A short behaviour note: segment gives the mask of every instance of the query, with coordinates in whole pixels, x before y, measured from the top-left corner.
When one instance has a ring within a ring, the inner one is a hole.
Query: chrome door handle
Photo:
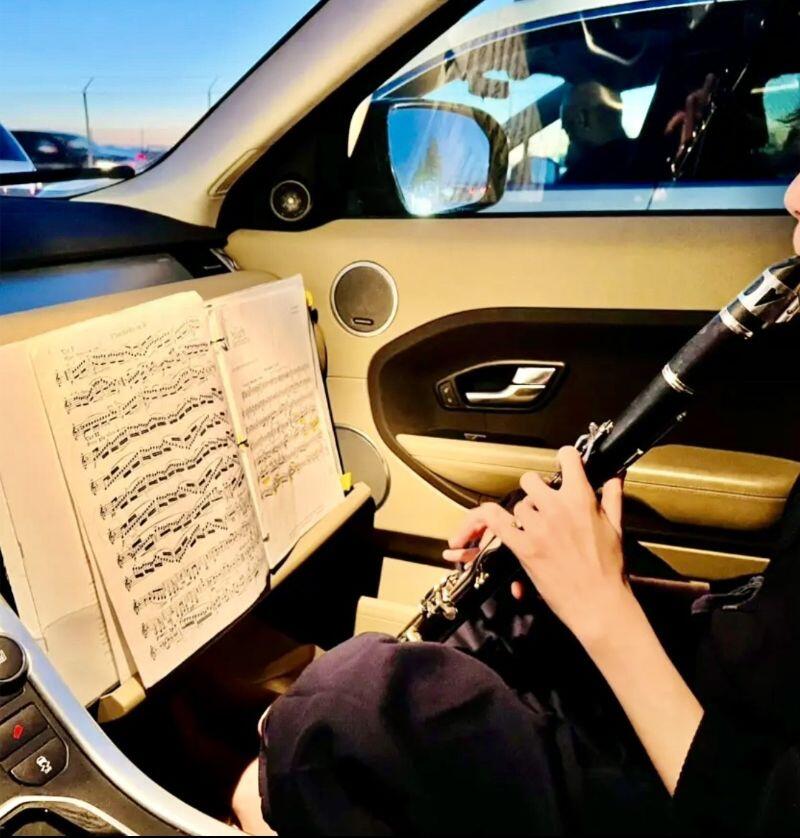
[[[499,391],[493,392],[478,391],[465,393],[465,401],[471,405],[502,406],[518,406],[532,403],[540,395],[545,385],[532,385],[512,384]]]
[[[511,383],[499,391],[469,391],[464,394],[464,399],[467,405],[494,407],[517,407],[529,405],[536,401],[543,393],[559,369],[555,366],[536,365],[538,366],[520,366],[516,369]]]

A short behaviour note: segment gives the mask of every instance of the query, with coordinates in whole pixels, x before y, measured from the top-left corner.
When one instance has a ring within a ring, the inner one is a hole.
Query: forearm
[[[595,636],[579,638],[615,694],[670,794],[674,793],[685,758],[703,716],[703,708],[669,658],[634,595],[630,594],[623,598],[609,625]]]

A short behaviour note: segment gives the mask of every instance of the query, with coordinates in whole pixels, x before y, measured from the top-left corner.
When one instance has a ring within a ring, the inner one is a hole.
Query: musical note
[[[137,538],[130,543],[127,550],[118,554],[118,565],[122,567],[145,556],[163,541],[168,535],[184,533],[193,524],[206,516],[221,499],[223,493],[215,486],[213,490],[204,494],[196,505],[185,512],[166,518],[151,525],[138,534]],[[227,524],[233,524],[242,516],[247,517],[249,507],[248,498],[241,497],[236,500],[235,505],[228,507]]]
[[[115,378],[99,377],[92,382],[88,389],[77,392],[63,403],[68,414],[77,408],[96,403],[104,397],[115,395],[124,390],[147,380],[156,372],[165,373],[178,362],[176,358],[169,361],[147,364],[148,369],[142,368]],[[181,370],[169,383],[153,388],[143,390],[140,397],[145,405],[154,399],[174,394],[181,391],[190,381],[205,380],[211,371],[211,365],[204,367],[188,367]]]
[[[155,660],[182,640],[186,632],[200,625],[217,612],[219,608],[231,600],[236,598],[259,578],[260,563],[252,561],[244,561],[237,565],[237,573],[228,575],[222,583],[209,590],[192,587],[175,601],[164,607],[158,617],[141,622],[142,637],[151,641],[150,650],[151,658]]]
[[[219,631],[263,590],[266,574],[264,548],[228,409],[202,303],[193,294],[180,296],[180,303],[158,302],[108,317],[54,341],[34,361],[59,448],[69,455],[63,459],[71,490],[80,498],[80,509],[117,616],[140,671],[150,683]]]
[[[60,386],[66,386],[108,366],[119,366],[152,354],[163,348],[169,347],[174,342],[182,342],[189,335],[195,334],[205,327],[199,318],[192,318],[174,329],[163,330],[155,334],[149,334],[137,343],[124,345],[109,351],[106,347],[93,347],[84,353],[77,353],[83,356],[77,364],[57,370],[55,374],[56,383]],[[199,341],[185,345],[182,354],[207,354],[208,346],[207,342]],[[73,351],[63,351],[64,356],[73,356]]]
[[[245,522],[197,560],[178,570],[159,586],[149,588],[147,592],[141,596],[133,599],[132,606],[137,616],[147,608],[161,606],[172,599],[183,590],[189,587],[202,576],[205,584],[212,586],[235,569],[240,562],[240,547],[234,551],[237,546],[252,537],[252,532]],[[130,576],[126,578],[126,588],[133,591],[141,581]],[[228,560],[223,560],[226,555]]]
[[[209,432],[215,430],[227,420],[224,413],[214,413],[206,416],[194,423],[190,427],[184,434],[165,437],[158,443],[141,448],[127,457],[115,462],[103,476],[100,480],[92,480],[91,485],[94,492],[98,485],[105,489],[120,479],[127,479],[136,471],[146,464],[164,455],[173,453],[177,450],[191,450],[196,443]],[[226,439],[233,440],[232,430],[226,429],[225,434]]]
[[[165,467],[137,481],[116,496],[100,506],[98,512],[103,519],[125,509],[132,503],[149,492],[160,483],[171,482],[174,477],[192,471],[213,453],[217,446],[213,441],[205,444],[193,457],[186,460],[173,461]],[[180,500],[188,495],[201,493],[213,482],[217,480],[229,470],[240,468],[239,459],[232,454],[218,460],[206,469],[199,478],[183,481],[173,491],[174,496]]]
[[[326,453],[318,415],[317,396],[314,380],[307,365],[281,370],[276,374],[254,383],[243,389],[242,397],[246,406],[242,412],[247,430],[248,444],[251,450],[257,473],[259,492],[262,498],[273,496],[299,472],[306,466],[316,461]]]
[[[151,519],[160,512],[185,499],[187,495],[185,487],[181,486],[176,489],[172,490],[140,504],[132,514],[117,527],[109,529],[107,535],[109,543],[114,544],[119,537],[125,546],[127,537],[139,530],[146,532]],[[242,488],[245,482],[243,472],[237,470],[229,481],[223,484],[218,496],[231,501],[242,497]],[[196,505],[204,505],[204,499],[207,489],[200,493],[200,499]],[[211,484],[212,488],[216,489],[216,484]]]
[[[129,478],[142,467],[168,453],[172,453],[176,447],[184,449],[188,446],[176,446],[168,440],[163,440],[158,444],[144,448],[132,455],[121,465],[115,466],[98,480],[91,480],[90,487],[95,494],[100,487],[106,489],[118,482]],[[226,430],[223,436],[205,441],[199,450],[194,460],[183,460],[180,467],[171,463],[166,466],[157,474],[162,475],[168,473],[171,468],[185,470],[188,465],[200,462],[209,454],[221,449],[227,448],[234,440],[234,436],[231,430]],[[160,476],[157,481],[154,477],[143,478],[149,485],[153,485],[157,482],[163,482],[164,477]],[[200,435],[195,435],[194,440],[198,439]]]
[[[139,438],[180,422],[196,410],[213,403],[217,400],[216,391],[210,394],[190,398],[183,402],[177,410],[172,413],[152,416],[144,422],[126,427],[101,445],[96,446],[87,454],[82,455],[82,464],[86,467],[93,465],[119,451],[123,450],[132,442]],[[215,427],[229,420],[225,411],[219,411],[209,416],[204,416],[201,421],[205,426],[203,432],[208,429],[208,423]],[[192,439],[193,431],[200,425],[193,425],[188,434],[183,437],[174,435],[164,439],[180,446],[181,440],[193,444],[197,438]]]
[[[109,432],[109,428],[115,429],[119,421],[125,419],[132,414],[147,407],[152,400],[139,393],[121,404],[112,406],[101,413],[90,414],[87,418],[80,422],[76,422],[72,427],[72,436],[76,439],[82,438],[86,442],[93,440],[101,440]],[[221,387],[212,387],[209,392],[195,396],[195,406],[211,404],[224,401],[224,395]],[[173,412],[165,416],[167,423],[171,420],[178,421],[185,415],[186,402]],[[177,395],[181,390],[170,393],[164,393],[163,396]],[[130,432],[131,428],[127,426],[126,431]]]

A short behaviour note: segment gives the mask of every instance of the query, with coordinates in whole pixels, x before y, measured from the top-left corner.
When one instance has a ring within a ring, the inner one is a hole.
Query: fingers
[[[462,548],[472,541],[480,537],[485,529],[485,524],[481,518],[479,512],[481,507],[476,507],[468,512],[463,519],[455,533],[448,539],[448,546],[452,549]]]
[[[587,479],[580,453],[572,446],[566,446],[559,449],[558,458],[562,474],[562,491],[574,494],[581,494],[594,497],[593,490]]]
[[[445,549],[442,554],[443,558],[447,561],[455,563],[460,563],[467,564],[474,560],[480,551],[480,548],[466,548],[464,549]]]
[[[713,73],[709,73],[706,77],[701,91],[705,94],[706,99],[710,98],[711,95],[716,82],[716,77]]]
[[[562,484],[560,491],[575,495],[594,496],[593,490],[586,477],[581,456],[577,449],[572,446],[566,446],[559,449],[557,457],[561,468]],[[537,472],[525,472],[520,481],[520,485],[527,497],[525,501],[541,511],[546,510],[556,494],[556,490],[549,487]]]
[[[682,142],[687,143],[693,138],[698,127],[703,119],[712,94],[716,79],[713,74],[707,74],[703,86],[689,95],[686,101],[686,118],[683,129]]]
[[[514,598],[519,601],[523,600],[526,592],[524,584],[520,581],[514,581],[511,585],[511,593]]]
[[[477,509],[482,511],[483,519],[487,528],[500,538],[502,542],[514,552],[517,553],[524,550],[525,543],[522,531],[517,527],[514,517],[508,512],[497,504],[484,504]]]
[[[520,480],[520,486],[528,497],[525,503],[531,503],[538,508],[540,508],[547,503],[550,496],[554,491],[548,486],[537,472],[531,471],[525,473]]]
[[[687,98],[685,104],[685,118],[683,122],[680,141],[682,147],[687,145],[693,136],[695,125],[697,111],[696,94],[692,93]]]
[[[524,530],[529,533],[534,532],[537,526],[537,521],[539,513],[534,507],[529,496],[516,504],[513,511],[513,517]]]
[[[476,532],[483,533],[487,528],[497,536],[514,552],[522,550],[524,546],[523,534],[515,525],[514,517],[508,512],[497,504],[491,503],[485,503],[467,513],[461,526],[454,536],[449,540],[449,548],[454,549],[464,548],[472,539]]]
[[[669,121],[663,134],[668,135],[674,131],[678,127],[682,126],[686,118],[686,114],[685,111],[677,111]]]
[[[616,531],[618,535],[622,535],[623,482],[621,478],[617,477],[606,482],[602,488],[601,501],[601,507],[609,521]]]

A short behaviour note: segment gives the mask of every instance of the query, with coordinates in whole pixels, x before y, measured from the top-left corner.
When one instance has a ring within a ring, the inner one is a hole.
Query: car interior
[[[358,632],[398,633],[418,611],[421,598],[449,570],[441,549],[467,509],[511,492],[527,470],[548,476],[556,470],[555,453],[597,422],[617,416],[680,346],[749,280],[790,252],[792,224],[779,197],[800,166],[800,16],[797,2],[743,0],[715,3],[511,2],[504,5],[422,0],[328,0],[315,6],[173,149],[137,175],[71,198],[0,197],[0,347],[186,290],[208,299],[301,274],[345,479],[344,500],[303,535],[270,577],[269,590],[248,612],[152,687],[134,675],[84,707],[23,618],[10,573],[1,578],[0,632],[24,649],[28,674],[0,683],[0,724],[32,702],[70,753],[66,769],[40,786],[21,785],[11,770],[43,741],[43,733],[16,755],[0,755],[0,830],[12,834],[235,834],[230,795],[243,769],[257,754],[257,719],[315,658]],[[678,598],[766,567],[789,492],[800,474],[800,373],[794,361],[797,327],[767,338],[716,378],[680,426],[629,468],[625,481],[625,537],[630,572],[648,597],[663,590]],[[705,93],[688,142],[667,126],[698,90]],[[4,479],[0,444],[0,503],[18,502]],[[32,474],[30,503],[46,494]]]

